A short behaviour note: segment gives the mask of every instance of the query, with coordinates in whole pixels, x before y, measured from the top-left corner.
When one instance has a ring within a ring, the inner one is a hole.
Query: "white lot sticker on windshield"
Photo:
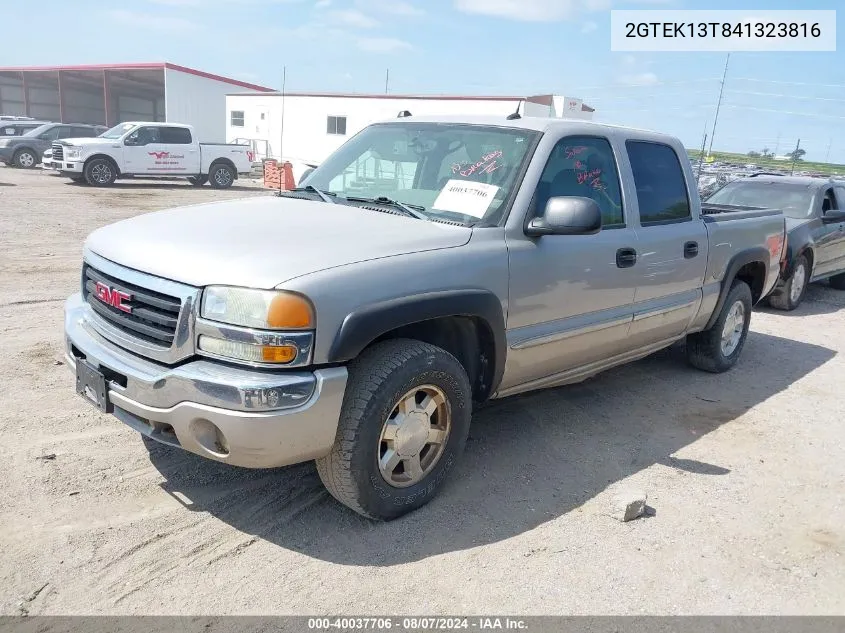
[[[433,208],[439,210],[460,213],[479,218],[484,216],[500,187],[492,185],[464,180],[449,180],[438,196],[434,203]]]

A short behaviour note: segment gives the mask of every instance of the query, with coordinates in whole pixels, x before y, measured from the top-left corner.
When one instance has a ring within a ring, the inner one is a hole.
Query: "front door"
[[[521,235],[508,239],[510,279],[507,366],[500,392],[536,381],[542,384],[565,380],[566,376],[586,371],[630,350],[626,336],[633,316],[632,305],[638,278],[638,262],[629,255],[637,250],[637,237],[623,203],[615,155],[609,140],[601,136],[569,136],[558,141],[540,178],[530,212],[531,217],[539,215],[549,198],[559,196],[581,196],[593,198],[602,210],[603,228],[598,234],[531,238]]]
[[[692,175],[685,176],[678,154],[671,146],[661,143],[627,140],[626,148],[636,191],[639,225],[636,229],[640,251],[638,255],[639,276],[633,307],[634,316],[629,335],[631,343],[637,347],[663,344],[684,334],[700,307],[708,255],[708,235],[703,220],[692,216],[688,184]]]
[[[816,201],[816,208],[821,207],[821,220],[814,220],[813,238],[816,246],[813,278],[823,278],[845,270],[845,222],[836,222],[824,223],[824,217],[827,213],[845,210],[845,186],[829,187],[820,193],[821,200]]]
[[[163,160],[163,150],[161,146],[160,132],[158,126],[142,126],[127,136],[124,142],[124,172],[134,174],[140,174],[158,173],[156,169],[156,160]]]

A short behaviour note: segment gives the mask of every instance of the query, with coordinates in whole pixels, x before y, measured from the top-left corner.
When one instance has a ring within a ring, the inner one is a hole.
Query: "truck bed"
[[[704,201],[701,206],[702,219],[706,222],[738,220],[752,218],[760,218],[773,215],[780,215],[782,212],[778,209],[738,205],[706,203]]]

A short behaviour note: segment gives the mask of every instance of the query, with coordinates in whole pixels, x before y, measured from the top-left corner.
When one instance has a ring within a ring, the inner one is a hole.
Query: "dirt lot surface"
[[[0,613],[61,614],[444,614],[567,614],[710,613],[845,614],[845,295],[823,286],[812,286],[805,304],[791,315],[757,309],[740,365],[727,375],[709,375],[687,368],[675,349],[580,384],[494,403],[476,413],[465,458],[443,493],[424,509],[388,525],[369,522],[329,499],[311,464],[271,471],[250,471],[224,466],[161,445],[146,447],[140,436],[109,416],[99,414],[74,393],[71,375],[57,360],[62,356],[62,300],[77,290],[82,242],[88,231],[116,220],[169,206],[266,193],[256,187],[221,192],[174,183],[128,182],[110,190],[89,189],[46,174],[0,168],[0,438],[4,454],[0,521]],[[606,515],[616,490],[631,487],[646,491],[652,516],[623,524]]]

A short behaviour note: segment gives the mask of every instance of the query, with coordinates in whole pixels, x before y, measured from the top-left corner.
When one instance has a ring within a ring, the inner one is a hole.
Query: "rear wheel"
[[[770,297],[769,302],[772,307],[782,310],[789,311],[796,309],[801,302],[806,291],[810,275],[810,268],[809,263],[805,255],[799,255],[795,262],[792,273],[781,289],[779,294]]]
[[[35,168],[39,161],[39,160],[35,151],[28,148],[20,149],[14,154],[13,163],[18,168],[30,169]]]
[[[688,335],[686,341],[687,360],[696,368],[713,373],[720,373],[731,369],[737,362],[745,343],[750,323],[753,301],[750,287],[743,281],[735,280],[727,296],[717,319],[711,328],[702,332]]]
[[[212,165],[209,171],[208,178],[210,185],[215,188],[222,189],[231,187],[234,182],[236,175],[235,170],[229,165],[222,163],[218,163]]]
[[[362,515],[379,520],[391,520],[422,506],[436,495],[464,448],[469,429],[471,414],[471,390],[466,371],[456,358],[441,348],[415,340],[398,339],[382,342],[368,349],[349,365],[349,378],[334,446],[327,456],[317,460],[318,473],[325,486],[336,499]]]
[[[117,175],[117,170],[111,161],[103,158],[95,158],[86,163],[84,170],[84,176],[87,183],[92,186],[104,187],[112,185],[116,179]]]
[[[201,186],[208,182],[208,175],[199,175],[197,176],[192,176],[188,177],[189,183],[195,186]]]
[[[831,287],[838,290],[845,290],[845,273],[841,273],[830,278],[829,281]]]

